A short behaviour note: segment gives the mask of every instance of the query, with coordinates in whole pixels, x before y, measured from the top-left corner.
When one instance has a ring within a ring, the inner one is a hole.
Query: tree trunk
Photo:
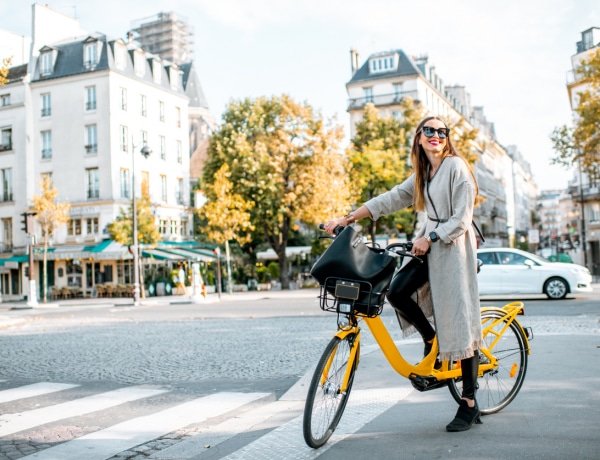
[[[278,254],[279,262],[280,274],[280,278],[281,286],[282,290],[289,290],[290,286],[289,284],[288,261],[285,252],[286,247],[283,247],[281,252]]]

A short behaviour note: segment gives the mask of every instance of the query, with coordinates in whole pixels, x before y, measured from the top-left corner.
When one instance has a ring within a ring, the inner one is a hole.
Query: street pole
[[[581,246],[583,251],[584,259],[584,266],[588,267],[587,266],[587,252],[586,248],[585,219],[585,211],[583,189],[582,176],[581,163],[581,159],[578,160],[579,178],[580,201],[581,205]]]
[[[138,238],[137,219],[137,211],[135,177],[135,163],[136,147],[133,142],[133,137],[132,140],[132,240],[134,281],[133,295],[134,301],[134,306],[140,306],[140,288],[139,265]],[[146,159],[152,152],[151,148],[145,145],[144,145],[140,151],[140,152]]]

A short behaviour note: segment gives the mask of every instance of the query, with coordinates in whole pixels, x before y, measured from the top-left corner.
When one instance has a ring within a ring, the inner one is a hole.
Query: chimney
[[[359,67],[359,55],[357,50],[353,48],[352,47],[350,51],[351,59],[351,70],[352,76],[355,74]]]

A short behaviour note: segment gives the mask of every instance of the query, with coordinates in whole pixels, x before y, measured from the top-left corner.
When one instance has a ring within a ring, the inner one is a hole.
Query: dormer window
[[[121,70],[125,69],[126,65],[126,48],[123,44],[119,42],[114,42],[114,52],[115,66]]]
[[[398,57],[397,53],[392,55],[385,55],[372,57],[369,61],[369,70],[371,74],[387,72],[397,69],[398,63]]]
[[[161,84],[162,80],[162,66],[159,60],[157,59],[153,59],[152,63],[153,75],[153,79],[156,84]]]
[[[53,70],[53,51],[45,51],[40,56],[40,75],[45,76],[51,74]]]
[[[169,72],[170,86],[172,90],[178,90],[180,86],[179,83],[179,77],[180,75],[178,67],[175,65],[173,65],[169,68]]]
[[[134,64],[135,72],[136,76],[140,77],[144,77],[145,73],[145,58],[143,53],[142,52],[136,51],[134,54]]]
[[[93,41],[84,44],[84,64],[87,69],[92,69],[98,64],[99,58],[98,41]]]

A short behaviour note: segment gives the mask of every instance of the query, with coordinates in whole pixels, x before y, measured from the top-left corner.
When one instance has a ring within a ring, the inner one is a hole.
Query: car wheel
[[[544,287],[544,292],[548,297],[548,298],[556,300],[564,298],[568,292],[568,286],[566,281],[561,278],[555,277],[549,279],[546,283]]]

